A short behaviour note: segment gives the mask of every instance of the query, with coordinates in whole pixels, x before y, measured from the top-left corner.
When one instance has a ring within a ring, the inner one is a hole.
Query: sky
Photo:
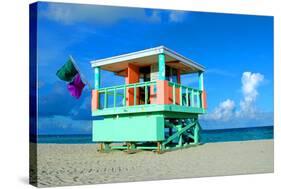
[[[204,85],[207,95],[208,114],[200,116],[200,122],[203,129],[216,129],[273,125],[273,17],[267,16],[257,16],[166,10],[121,7],[52,3],[42,2],[38,4],[38,98],[39,102],[38,119],[38,134],[90,134],[92,129],[91,119],[91,90],[89,86],[85,88],[81,97],[77,100],[68,93],[65,83],[57,78],[56,72],[67,60],[69,55],[73,56],[82,73],[92,85],[94,76],[90,65],[90,61],[163,45],[206,67],[204,78]],[[111,86],[124,83],[124,79],[107,72],[102,72],[102,87]],[[190,86],[197,85],[197,80],[189,76],[182,76],[182,84]]]

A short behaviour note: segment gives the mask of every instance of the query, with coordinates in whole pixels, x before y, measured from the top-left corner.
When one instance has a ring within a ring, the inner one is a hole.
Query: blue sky
[[[38,77],[39,95],[39,134],[91,134],[90,89],[85,88],[81,98],[77,100],[70,96],[66,88],[66,84],[58,79],[54,73],[64,64],[70,54],[73,56],[83,73],[92,84],[93,76],[89,61],[98,59],[158,46],[163,45],[201,64],[206,67],[205,80],[205,88],[207,92],[208,108],[208,114],[199,118],[204,129],[273,125],[273,17],[226,14],[165,10],[84,5],[49,3],[39,3],[38,10],[38,67],[39,73]],[[113,73],[103,72],[102,86],[108,86],[123,83],[123,78],[113,78]],[[185,76],[182,83],[190,86],[194,85],[194,79]]]

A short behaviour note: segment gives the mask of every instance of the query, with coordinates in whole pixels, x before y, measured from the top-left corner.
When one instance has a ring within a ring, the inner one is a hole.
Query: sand
[[[37,150],[38,155],[37,158],[31,157],[33,164],[31,171],[31,182],[40,187],[89,184],[136,181],[154,180],[197,177],[260,173],[268,173],[273,172],[274,168],[273,147],[273,140],[259,140],[255,141],[232,142],[216,143],[210,143],[202,145],[164,153],[165,154],[157,154],[150,151],[142,151],[135,154],[130,154],[120,151],[116,151],[108,153],[101,153],[97,152],[98,145],[94,144],[38,144],[36,150],[35,144],[30,144],[33,153]],[[36,183],[36,171],[38,180]]]

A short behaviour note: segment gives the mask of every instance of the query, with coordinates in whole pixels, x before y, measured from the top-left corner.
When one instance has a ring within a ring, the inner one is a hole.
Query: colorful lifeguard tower
[[[93,127],[92,140],[101,144],[99,150],[106,152],[116,149],[122,149],[131,152],[142,149],[153,150],[160,153],[167,150],[176,149],[199,144],[200,142],[200,125],[198,121],[198,115],[206,113],[206,94],[203,83],[203,77],[204,67],[163,46],[158,47],[98,60],[91,61],[91,65],[94,71],[95,81],[95,85],[92,91],[92,116],[102,116],[103,120],[93,120]],[[116,73],[116,75],[125,77],[125,84],[111,87],[100,88],[100,70],[105,70]],[[181,85],[181,75],[198,73],[198,88],[192,88]]]

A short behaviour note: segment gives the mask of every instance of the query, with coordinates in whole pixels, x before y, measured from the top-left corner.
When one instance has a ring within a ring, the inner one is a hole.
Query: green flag
[[[69,82],[73,80],[73,78],[78,72],[75,67],[73,62],[70,57],[70,59],[57,71],[56,75],[62,80],[67,81]]]

